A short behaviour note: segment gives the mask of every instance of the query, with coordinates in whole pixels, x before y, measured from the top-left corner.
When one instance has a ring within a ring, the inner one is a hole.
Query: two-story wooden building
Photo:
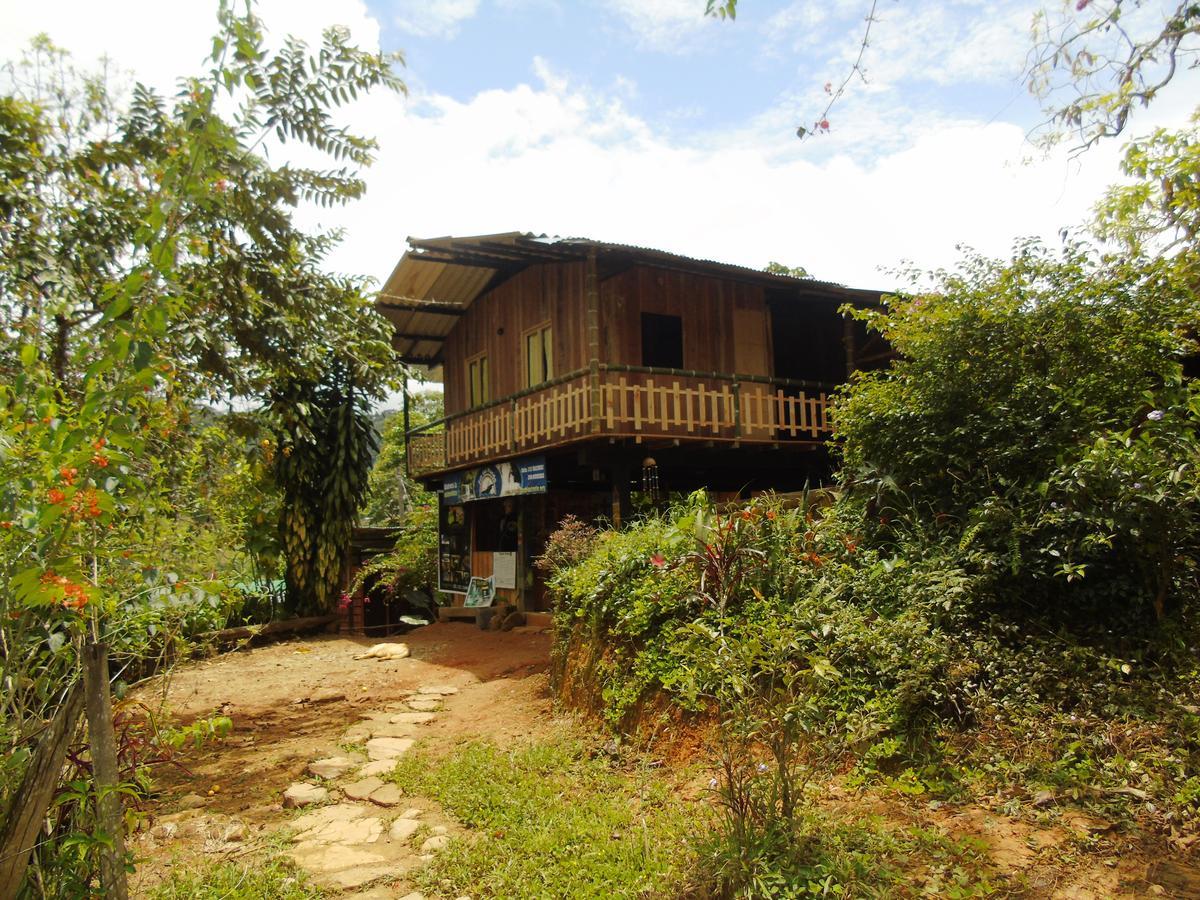
[[[530,563],[565,514],[621,520],[630,513],[631,497],[705,488],[724,495],[796,490],[828,479],[829,394],[855,369],[884,364],[889,352],[839,309],[878,304],[881,294],[632,246],[511,233],[459,238],[413,239],[378,296],[378,308],[395,326],[395,345],[404,362],[425,368],[445,385],[445,420],[408,433],[408,471],[441,494],[441,588],[465,594],[472,577],[493,579],[497,595],[531,609],[544,608],[544,597]]]

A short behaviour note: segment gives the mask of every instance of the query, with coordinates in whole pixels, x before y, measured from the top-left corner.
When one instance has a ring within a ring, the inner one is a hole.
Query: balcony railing
[[[601,366],[597,376],[583,368],[512,396],[412,431],[407,436],[409,474],[418,477],[475,463],[509,457],[594,437],[618,437],[759,443],[819,441],[830,433],[830,386],[785,379],[628,366]]]

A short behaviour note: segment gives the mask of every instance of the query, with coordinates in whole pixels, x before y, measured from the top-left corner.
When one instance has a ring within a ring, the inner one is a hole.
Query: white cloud
[[[397,0],[395,22],[401,29],[418,36],[449,38],[454,36],[463,22],[475,16],[479,6],[479,0]]]
[[[419,96],[405,112],[378,98],[360,112],[363,123],[374,123],[383,145],[379,164],[371,171],[369,196],[340,219],[351,238],[333,260],[346,268],[384,277],[405,248],[405,235],[465,234],[526,230],[626,242],[755,266],[774,259],[806,267],[818,277],[859,285],[889,287],[895,283],[879,270],[909,260],[928,268],[953,265],[959,243],[1004,256],[1018,236],[1037,235],[1053,241],[1061,227],[1080,224],[1103,188],[1116,177],[1117,144],[1104,145],[1073,165],[1063,155],[1023,165],[1031,150],[1019,125],[956,120],[909,121],[902,137],[882,153],[864,152],[870,135],[801,144],[764,120],[733,135],[710,136],[706,141],[681,141],[631,113],[617,97],[585,90],[542,68],[543,78],[534,83],[484,92],[464,103],[436,95]],[[879,112],[867,122],[888,121]]]
[[[542,60],[535,60],[531,82],[486,90],[464,101],[418,89],[410,99],[375,94],[348,110],[352,127],[380,138],[379,162],[367,173],[368,197],[342,210],[304,210],[306,222],[345,228],[346,241],[330,262],[341,270],[385,277],[405,248],[404,237],[527,230],[634,243],[759,267],[772,259],[807,267],[815,276],[862,286],[891,284],[878,268],[910,259],[927,268],[953,264],[959,241],[993,254],[1005,254],[1015,237],[1031,234],[1053,239],[1061,226],[1077,224],[1116,171],[1117,144],[1109,143],[1069,165],[1064,155],[1022,166],[1029,149],[1017,124],[937,117],[862,91],[840,106],[834,134],[801,144],[792,137],[792,102],[764,111],[738,129],[683,139],[662,123],[643,120],[628,109],[631,86],[620,81],[608,91],[583,88]],[[8,5],[0,20],[0,54],[10,57],[31,33],[47,29],[85,60],[105,52],[158,84],[203,58],[211,29],[209,4],[179,5],[171,32],[153,37],[128,27],[129,22],[154,21],[149,0],[127,3],[121,16],[66,0],[48,0],[36,7]],[[275,33],[317,34],[324,23],[342,22],[365,44],[378,42],[379,26],[358,0],[333,0],[319,7],[274,0],[262,12]],[[1139,132],[1166,118],[1181,124],[1194,103],[1164,100],[1137,121]]]
[[[216,2],[171,2],[167,8],[160,0],[126,0],[105,4],[75,0],[43,0],[37,3],[7,3],[0,6],[0,59],[16,59],[34,35],[45,31],[56,44],[72,52],[80,67],[89,68],[105,54],[120,68],[134,73],[136,79],[165,90],[171,88],[179,76],[201,73],[216,26]],[[256,4],[256,13],[264,22],[274,40],[292,33],[314,47],[326,26],[345,26],[361,46],[379,47],[380,24],[368,14],[363,0],[338,0],[319,4],[291,2],[287,0],[263,0]]]
[[[607,0],[606,6],[619,16],[641,46],[660,51],[675,53],[685,53],[691,50],[705,27],[715,25],[717,20],[702,15],[703,9],[701,0]]]

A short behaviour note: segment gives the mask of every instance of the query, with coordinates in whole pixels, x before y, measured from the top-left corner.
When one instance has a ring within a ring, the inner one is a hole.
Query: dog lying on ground
[[[371,647],[365,652],[354,657],[357,660],[372,658],[384,660],[397,660],[409,657],[410,651],[407,645],[403,643],[380,643]]]

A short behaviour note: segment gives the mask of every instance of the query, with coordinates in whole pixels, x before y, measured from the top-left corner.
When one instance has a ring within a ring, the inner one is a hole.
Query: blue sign
[[[537,493],[545,493],[548,487],[544,456],[536,456],[517,460],[485,465],[479,468],[446,475],[443,480],[443,500],[446,504],[454,505],[466,502]]]

